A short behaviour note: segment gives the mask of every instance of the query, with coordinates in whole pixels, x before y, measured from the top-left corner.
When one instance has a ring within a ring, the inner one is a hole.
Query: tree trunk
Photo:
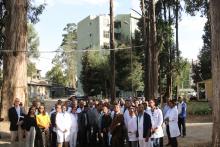
[[[115,52],[116,51],[112,50],[110,52],[110,59],[111,75],[111,79],[110,83],[111,83],[110,87],[111,95],[111,101],[114,102],[115,100],[116,95],[115,86]],[[114,41],[114,21],[113,6],[113,0],[110,0],[110,49],[114,49],[115,48]]]
[[[27,65],[26,52],[25,52],[27,48],[27,0],[6,0],[7,17],[5,31],[6,38],[5,43],[5,50],[9,50],[10,51],[4,53],[3,56],[3,79],[2,90],[1,94],[2,98],[1,117],[7,119],[7,114],[8,110],[13,104],[14,99],[16,98],[20,98],[21,102],[25,105],[29,104],[28,103],[27,94]]]
[[[145,17],[149,17],[149,13],[150,12],[146,11],[146,5],[144,1],[144,0],[141,1],[142,11],[143,27],[143,32],[144,48],[144,52],[145,56],[144,61],[144,95],[146,99],[150,99],[150,64],[151,66],[150,61],[150,56],[149,39],[149,18],[147,18],[147,22]]]
[[[220,145],[220,101],[220,57],[220,8],[220,1],[218,0],[210,0],[210,6],[211,24],[211,29],[212,37],[211,35],[212,41],[211,45],[212,51],[212,72],[213,90],[213,124],[212,143],[212,147],[219,147]]]
[[[159,50],[156,43],[157,43],[156,34],[156,27],[155,10],[155,4],[154,0],[150,0],[149,3],[150,22],[150,39],[149,43],[150,51],[151,52],[150,55],[151,62],[150,65],[151,65],[150,70],[150,87],[151,85],[150,92],[150,98],[157,98],[159,96],[158,93],[158,78],[159,74],[158,70],[159,64],[158,60]]]

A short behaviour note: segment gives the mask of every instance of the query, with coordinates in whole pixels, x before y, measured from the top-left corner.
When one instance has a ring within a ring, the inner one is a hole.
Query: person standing
[[[26,147],[35,147],[35,140],[37,125],[35,113],[36,109],[34,106],[31,106],[29,109],[29,111],[27,115],[25,116],[24,121],[24,128],[26,131]]]
[[[183,99],[182,97],[178,97],[178,106],[177,104],[178,110],[178,124],[180,132],[184,138],[186,135],[186,113],[187,105]]]
[[[120,112],[120,106],[119,104],[115,104],[114,107],[114,114],[112,122],[110,127],[110,131],[112,136],[112,147],[123,147],[125,143],[126,145],[127,139],[126,141],[127,137],[127,133],[126,128],[124,122],[124,118],[122,114]]]
[[[162,127],[163,121],[163,115],[161,109],[160,109],[157,107],[156,106],[155,100],[154,99],[150,99],[152,100],[149,100],[149,105],[151,108],[148,112],[148,113],[151,117],[152,126],[151,133],[151,141],[152,147],[160,147],[160,137],[161,139],[164,135]]]
[[[50,118],[45,109],[45,106],[44,105],[40,105],[39,110],[38,108],[38,113],[40,114],[36,115],[36,119],[38,128],[37,131],[37,135],[36,139],[37,145],[39,147],[48,147],[49,145],[49,130],[50,122]]]
[[[150,143],[151,129],[152,127],[150,115],[148,113],[144,112],[144,106],[143,104],[139,104],[138,106],[137,127],[138,127],[137,131],[137,135],[139,142],[139,147],[150,147],[151,144]]]
[[[71,109],[72,111],[70,115],[71,115],[71,121],[70,136],[70,147],[76,147],[77,140],[78,126],[78,114],[76,113],[77,109],[77,108],[78,107],[73,105],[72,109]]]
[[[167,112],[164,118],[165,122],[167,122],[167,123],[169,127],[167,128],[169,128],[170,140],[171,147],[178,147],[177,138],[180,134],[180,132],[178,126],[178,110],[175,104],[175,101],[171,100],[169,101],[169,105],[170,109]]]
[[[108,107],[104,105],[103,108],[103,114],[101,120],[101,129],[100,133],[101,131],[102,143],[103,147],[109,147],[110,144],[109,139],[109,131],[112,120],[112,119],[109,112]]]
[[[138,147],[138,143],[137,132],[137,117],[136,115],[135,108],[134,106],[130,106],[129,110],[128,108],[129,112],[129,115],[127,123],[127,129],[128,135],[129,147]]]
[[[98,136],[98,132],[99,128],[98,127],[98,117],[99,115],[97,110],[92,100],[91,102],[90,100],[89,104],[89,108],[87,112],[88,120],[88,128],[87,132],[88,136],[88,143],[90,147],[96,147],[97,145]]]
[[[50,131],[51,137],[50,141],[51,139],[51,147],[57,147],[57,136],[56,121],[56,117],[57,113],[61,113],[62,112],[62,108],[61,103],[60,105],[59,103],[55,105],[55,112],[52,113],[50,117],[51,121]]]
[[[78,136],[79,146],[82,147],[87,147],[88,139],[87,140],[88,136],[87,138],[88,122],[88,115],[87,117],[88,106],[83,104],[83,108],[81,112],[78,115]],[[78,114],[78,110],[77,108],[77,112]],[[81,103],[82,105],[82,102]]]
[[[18,138],[18,142],[22,141],[23,137],[23,133],[22,133],[23,131],[21,125],[23,124],[23,120],[25,115],[25,113],[22,108],[21,108],[19,104],[20,104],[20,100],[19,98],[15,98],[14,102],[14,106],[12,107],[8,110],[8,116],[10,124],[11,140],[12,144],[15,144],[16,140],[17,142],[16,138],[17,140]]]
[[[57,113],[56,117],[56,121],[57,137],[57,147],[63,147],[61,146],[68,147],[70,139],[70,135],[71,121],[72,121],[71,118],[70,113],[67,112],[67,107],[64,103],[64,105],[62,105],[62,112],[58,113]]]
[[[163,116],[166,116],[166,114],[170,108],[169,103],[170,99],[167,99],[166,103],[163,108]],[[168,146],[170,145],[170,136],[169,129],[169,125],[166,121],[165,123],[166,127],[166,131],[168,140],[168,143],[165,145]]]

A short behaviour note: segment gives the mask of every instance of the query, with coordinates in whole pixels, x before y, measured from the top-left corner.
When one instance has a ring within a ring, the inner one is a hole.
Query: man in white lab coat
[[[78,126],[78,120],[77,107],[75,106],[74,105],[71,109],[72,111],[70,115],[71,115],[71,121],[70,136],[70,147],[76,147],[77,140]]]
[[[132,105],[129,109],[129,116],[127,120],[127,128],[128,136],[129,146],[132,147],[138,147],[138,139],[136,133],[137,135],[137,117],[135,113],[135,107],[133,106]]]
[[[167,112],[164,118],[165,122],[169,125],[170,141],[171,147],[177,147],[178,145],[177,141],[177,137],[181,134],[180,133],[178,125],[178,110],[175,104],[175,101],[174,100],[170,100],[169,102],[169,106],[170,108]]]
[[[148,113],[144,112],[144,106],[143,104],[139,104],[138,107],[137,123],[137,127],[138,127],[136,136],[138,137],[139,143],[139,147],[151,147],[150,137],[151,135],[151,129],[152,127],[150,115]]]
[[[61,113],[57,113],[56,118],[57,135],[57,139],[58,147],[62,147],[64,143],[64,147],[68,147],[68,144],[70,140],[70,130],[72,121],[71,118],[70,113],[69,113],[65,110],[67,109],[66,105],[62,105],[62,111]]]
[[[163,115],[161,109],[160,110],[157,106],[156,108],[155,100],[154,99],[150,99],[152,100],[149,100],[149,105],[151,109],[148,112],[148,113],[151,117],[152,126],[151,133],[152,133],[151,137],[151,141],[152,147],[160,147],[160,138],[164,136],[163,129],[162,130],[163,119]]]

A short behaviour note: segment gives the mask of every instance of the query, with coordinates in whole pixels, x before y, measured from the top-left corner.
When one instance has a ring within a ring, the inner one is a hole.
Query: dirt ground
[[[211,141],[212,128],[211,117],[212,116],[188,116],[187,122],[186,127],[187,125],[186,132],[186,137],[179,137],[178,140],[179,147],[210,147],[212,146],[208,145]],[[1,122],[0,125],[0,133],[2,137],[0,140],[0,147],[10,147],[10,139],[9,141],[10,136],[9,127],[9,123],[7,122]],[[46,104],[46,106],[51,108],[52,105],[54,105],[55,101],[47,101]],[[167,138],[165,135],[164,140],[164,146],[167,142]],[[20,146],[23,147],[23,145]]]

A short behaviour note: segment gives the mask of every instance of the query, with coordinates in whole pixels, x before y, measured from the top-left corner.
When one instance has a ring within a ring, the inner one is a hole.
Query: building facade
[[[78,50],[83,49],[81,50],[88,49],[102,49],[109,48],[109,43],[110,31],[109,33],[110,27],[110,19],[109,15],[100,15],[98,16],[89,16],[80,21],[77,25],[77,36]],[[115,16],[115,35],[116,47],[118,43],[119,44],[125,43],[129,44],[129,43],[134,36],[134,32],[138,29],[137,25],[138,19],[133,16],[130,14],[120,14]]]

